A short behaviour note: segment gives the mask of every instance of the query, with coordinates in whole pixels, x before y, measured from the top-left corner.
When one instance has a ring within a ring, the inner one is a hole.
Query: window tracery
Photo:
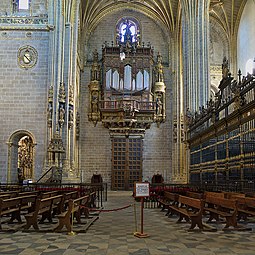
[[[131,17],[122,17],[124,18],[120,19],[116,26],[116,43],[119,45],[123,43],[137,43],[137,45],[140,45],[140,27],[139,23],[135,18]]]

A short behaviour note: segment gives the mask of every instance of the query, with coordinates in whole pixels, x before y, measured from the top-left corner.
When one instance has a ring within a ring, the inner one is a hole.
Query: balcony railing
[[[100,104],[100,110],[103,111],[117,111],[128,110],[140,112],[141,111],[153,112],[157,109],[156,108],[155,102],[150,101],[146,101],[146,102],[134,100],[127,99],[123,99],[121,100],[115,100],[109,101],[111,100],[101,101]]]

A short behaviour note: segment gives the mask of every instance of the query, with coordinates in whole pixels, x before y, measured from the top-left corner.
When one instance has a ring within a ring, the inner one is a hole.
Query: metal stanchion
[[[72,236],[77,234],[73,231],[74,214],[74,212],[72,209],[71,220],[71,231],[67,233],[69,234],[67,235],[71,235]]]
[[[136,203],[134,203],[134,209],[135,223],[135,234],[137,231],[137,220],[136,207]]]

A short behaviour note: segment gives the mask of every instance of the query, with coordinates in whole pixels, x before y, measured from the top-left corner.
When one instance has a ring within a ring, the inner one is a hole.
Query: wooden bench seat
[[[74,218],[75,217],[78,223],[81,223],[81,215],[84,208],[89,206],[89,199],[90,195],[86,195],[75,199],[70,199],[68,203],[68,207],[66,211],[62,213],[57,216],[59,221],[57,227],[53,230],[56,231],[60,231],[65,226],[68,232],[71,232]]]
[[[46,192],[41,192],[39,196],[41,199],[47,198],[59,195],[59,191],[48,191]]]
[[[18,191],[9,191],[7,192],[0,192],[0,198],[12,198],[17,196],[18,195]]]
[[[236,201],[237,199],[237,205],[238,217],[237,219],[239,220],[244,219],[242,220],[247,221],[247,218],[250,216],[254,217],[255,215],[255,198],[249,197],[235,197]]]
[[[205,201],[207,206],[203,209],[208,212],[209,212],[209,217],[208,222],[212,222],[214,220],[219,223],[220,217],[224,217],[226,220],[226,224],[224,227],[224,229],[231,227],[235,228],[239,227],[237,225],[237,201],[233,199],[227,199],[219,197],[207,196]]]
[[[245,197],[245,194],[244,193],[230,192],[223,192],[224,194],[224,198],[229,199],[234,199],[238,197]]]
[[[38,191],[24,191],[26,192],[22,191],[24,192],[20,192],[19,191],[18,196],[24,196],[35,195],[39,195],[40,192]]]
[[[199,229],[203,230],[204,227],[202,222],[202,218],[204,206],[204,201],[200,199],[196,199],[180,195],[178,197],[178,206],[174,205],[169,205],[169,209],[173,211],[179,215],[179,217],[178,222],[182,222],[184,218],[187,222],[191,221],[190,231],[196,227],[196,225]]]
[[[169,209],[169,205],[175,205],[173,204],[177,205],[178,203],[178,196],[180,196],[176,193],[172,193],[167,191],[164,191],[164,193],[162,197],[158,199],[158,203],[159,207],[162,207],[161,211],[164,211],[166,209]],[[169,214],[169,210],[168,210],[167,215]]]
[[[203,199],[204,198],[204,194],[202,193],[195,192],[189,191],[187,191],[185,195],[188,197],[194,198],[197,199]]]
[[[208,197],[214,197],[225,198],[224,195],[224,193],[218,192],[211,192],[205,191],[204,194],[204,199],[206,199]]]
[[[21,212],[25,210],[31,210],[36,199],[36,195],[31,195],[29,196],[23,196],[12,198],[4,199],[0,199],[0,216],[2,219],[2,216],[6,216],[10,215],[11,217],[8,223],[12,223],[15,219],[16,220],[20,223],[22,222],[21,219]],[[2,228],[1,225],[1,220],[0,223],[0,229]]]
[[[74,199],[78,198],[79,194],[78,195],[78,191],[70,191],[72,192],[63,193],[63,198],[62,203],[60,207],[60,211],[59,214],[65,211],[68,206],[68,203],[70,199]]]
[[[46,198],[40,199],[40,198],[36,200],[35,209],[34,211],[25,215],[26,222],[26,226],[25,224],[24,229],[29,229],[32,225],[35,230],[39,230],[38,223],[38,216],[41,215],[41,218],[40,223],[43,223],[46,218],[47,218],[49,222],[52,222],[52,215],[54,208],[58,208],[61,204],[63,197],[62,195],[56,195],[58,196],[54,196]]]

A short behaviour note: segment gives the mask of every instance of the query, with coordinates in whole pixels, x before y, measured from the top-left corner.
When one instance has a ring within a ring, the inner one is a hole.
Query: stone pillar
[[[48,1],[49,19],[49,57],[48,94],[48,115],[47,119],[48,125],[48,143],[49,145],[54,134],[58,131],[59,127],[59,115],[60,111],[59,104],[59,91],[60,85],[63,79],[63,44],[64,36],[63,32],[64,16],[64,1],[60,0],[55,1],[51,0]],[[47,157],[46,168],[50,167],[51,163],[51,159]]]
[[[180,25],[182,29],[175,29],[183,33],[177,35],[176,51],[177,53],[177,60],[175,64],[176,72],[175,79],[176,85],[174,89],[174,97],[173,138],[173,153],[172,151],[173,165],[172,176],[171,181],[174,183],[188,183],[189,161],[189,149],[185,141],[186,139],[187,124],[186,117],[186,109],[192,112],[198,110],[200,105],[206,105],[206,103],[209,99],[210,92],[209,85],[209,61],[208,48],[209,36],[208,32],[209,28],[209,9],[210,1],[204,0],[191,1],[189,0],[182,0],[182,22]]]
[[[197,111],[201,105],[206,105],[206,101],[209,101],[210,92],[209,85],[209,54],[208,50],[209,42],[209,11],[210,1],[206,0],[200,0],[194,1],[186,0],[182,0],[182,12],[183,40],[183,63],[184,67],[183,71],[185,92],[187,96],[187,103],[186,107],[192,112]]]
[[[66,92],[66,112],[65,132],[62,133],[63,140],[66,147],[66,155],[63,166],[63,173],[64,171],[63,181],[68,182],[79,182],[79,177],[77,180],[78,170],[74,165],[78,166],[78,162],[74,163],[75,157],[74,158],[75,153],[74,152],[75,148],[76,134],[75,130],[76,120],[76,113],[78,110],[78,102],[79,102],[77,98],[79,94],[77,85],[76,83],[78,79],[76,78],[77,74],[77,54],[78,32],[79,6],[78,1],[73,1],[71,5],[67,5],[65,11],[65,22],[66,20],[64,31],[65,36],[64,47],[64,57],[63,78],[65,86]]]
[[[172,142],[173,146],[172,155],[172,173],[170,181],[177,184],[183,184],[187,183],[188,166],[186,163],[185,137],[184,113],[186,96],[184,91],[183,76],[183,63],[186,59],[183,59],[183,34],[177,31],[181,31],[182,25],[183,24],[179,24],[180,27],[176,28],[175,40],[171,45],[175,45],[171,52],[175,52],[174,61],[172,65],[174,68],[172,78],[175,84],[173,87],[173,98],[172,96],[173,104],[173,108],[172,131]]]

